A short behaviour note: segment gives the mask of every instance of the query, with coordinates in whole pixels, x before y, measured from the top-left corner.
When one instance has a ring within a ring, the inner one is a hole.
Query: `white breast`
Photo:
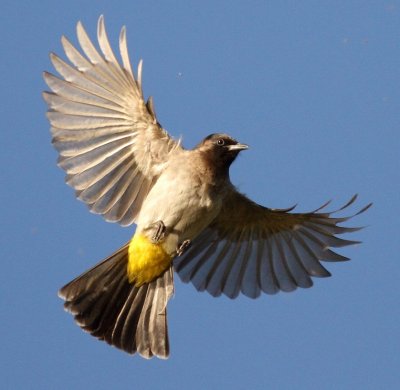
[[[210,190],[209,186],[203,183],[201,179],[194,174],[192,170],[186,167],[181,163],[179,167],[172,163],[161,175],[149,193],[142,206],[138,220],[138,230],[140,231],[147,227],[153,223],[162,220],[167,229],[165,243],[165,249],[172,254],[176,249],[178,244],[188,239],[193,240],[203,229],[209,225],[219,212],[221,204],[216,193]]]

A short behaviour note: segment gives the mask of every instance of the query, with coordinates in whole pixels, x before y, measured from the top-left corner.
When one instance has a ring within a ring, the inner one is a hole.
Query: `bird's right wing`
[[[77,26],[77,36],[84,56],[63,36],[62,43],[66,55],[72,65],[68,64],[52,53],[51,60],[60,77],[44,72],[44,79],[53,92],[44,92],[43,96],[49,107],[48,116],[51,125],[52,141],[59,154],[58,165],[67,172],[66,180],[76,191],[78,198],[86,203],[92,212],[102,214],[106,220],[126,225],[135,222],[143,201],[157,178],[170,154],[181,148],[180,143],[173,140],[157,121],[151,97],[145,104],[141,85],[142,63],[139,63],[137,79],[133,74],[128,54],[125,28],[122,28],[119,42],[122,65],[118,62],[111,48],[105,29],[103,16],[98,20],[98,41],[101,53],[94,46],[80,22]]]

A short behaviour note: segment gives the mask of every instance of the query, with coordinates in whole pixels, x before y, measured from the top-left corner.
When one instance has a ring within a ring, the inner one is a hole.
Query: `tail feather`
[[[168,280],[159,277],[156,281],[156,288],[155,288],[148,292],[148,298],[144,305],[143,310],[146,314],[139,319],[138,336],[139,348],[148,354],[152,353],[148,346],[154,346],[155,350],[153,352],[158,355],[164,355],[169,348],[168,338],[164,344],[161,335],[167,333],[166,302],[163,296],[169,287]],[[148,304],[151,302],[157,302],[153,305]]]
[[[122,311],[118,322],[118,326],[115,330],[114,338],[120,342],[120,348],[129,351],[140,350],[142,355],[146,357],[151,357],[151,354],[147,354],[147,350],[140,348],[140,338],[139,333],[140,325],[139,321],[141,316],[145,316],[144,306],[149,289],[142,288],[135,294],[130,294],[130,301],[129,305],[125,305],[126,309]],[[136,328],[136,335],[135,339],[131,339],[129,332],[131,328]]]
[[[172,266],[152,282],[137,287],[129,282],[127,274],[128,250],[127,244],[112,255],[60,289],[59,296],[65,300],[64,306],[66,310],[72,313],[78,325],[93,336],[129,353],[133,354],[137,352],[144,357],[149,358],[156,356],[163,358],[167,358],[169,354],[169,345],[167,323],[166,305],[173,292],[173,275]]]

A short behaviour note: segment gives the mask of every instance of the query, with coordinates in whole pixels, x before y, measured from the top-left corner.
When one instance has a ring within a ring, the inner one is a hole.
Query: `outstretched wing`
[[[354,244],[359,242],[340,239],[336,235],[361,229],[338,226],[352,217],[339,218],[332,215],[336,212],[320,212],[327,204],[312,212],[306,213],[290,213],[291,209],[279,210],[266,208],[253,202],[243,195],[232,189],[220,213],[212,225],[196,238],[189,249],[180,257],[176,258],[174,266],[179,275],[184,282],[192,282],[199,291],[206,290],[215,297],[224,294],[231,298],[237,297],[240,292],[252,298],[258,297],[262,291],[272,295],[280,290],[292,291],[298,287],[306,288],[312,286],[311,276],[322,277],[330,276],[329,272],[320,264],[320,260],[331,261],[341,261],[349,259],[330,250],[329,247],[339,247]],[[355,196],[337,212],[341,211],[355,202]],[[371,206],[370,203],[355,215],[359,214]]]
[[[151,97],[145,104],[141,84],[142,62],[139,63],[137,79],[133,74],[128,54],[125,28],[122,28],[119,42],[122,65],[118,62],[111,48],[106,33],[102,15],[98,22],[98,42],[102,53],[97,51],[80,22],[77,26],[77,35],[83,54],[78,51],[66,38],[62,36],[62,43],[65,53],[71,64],[66,63],[55,54],[51,54],[51,60],[60,77],[44,72],[44,79],[53,92],[44,92],[43,96],[49,107],[48,116],[51,125],[52,141],[59,154],[58,165],[67,172],[66,182],[76,190],[77,197],[89,205],[90,211],[103,215],[106,220],[126,225],[134,222],[144,199],[158,176],[169,154],[181,148],[179,142],[174,141],[160,125],[157,121]]]

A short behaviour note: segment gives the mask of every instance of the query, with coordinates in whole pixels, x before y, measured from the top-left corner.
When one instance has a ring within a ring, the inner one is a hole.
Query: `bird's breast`
[[[204,180],[196,170],[190,169],[184,165],[166,170],[159,178],[149,193],[143,204],[138,220],[138,231],[144,231],[145,228],[158,221],[162,221],[166,228],[166,233],[164,243],[164,247],[168,254],[174,253],[178,245],[186,240],[192,240],[205,228],[209,225],[219,212],[222,204],[221,198],[215,188]]]

